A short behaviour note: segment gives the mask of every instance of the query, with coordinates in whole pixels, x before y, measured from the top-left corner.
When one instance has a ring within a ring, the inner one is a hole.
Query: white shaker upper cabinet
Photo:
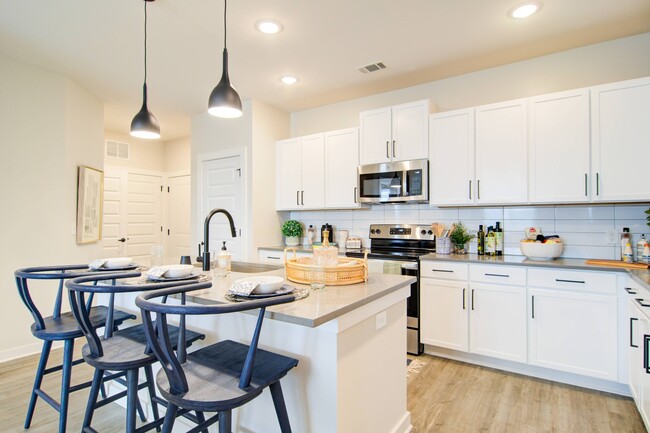
[[[535,97],[529,100],[530,115],[529,120],[529,198],[532,203],[586,202],[590,200],[589,187],[590,159],[589,120],[589,93],[587,88]]]
[[[430,109],[429,100],[423,100],[369,111],[360,112],[360,164],[368,164],[428,158],[428,117]]]
[[[431,115],[429,121],[430,197],[430,203],[434,205],[456,205],[473,204],[475,196],[474,161],[474,109],[454,111]]]
[[[325,153],[327,157],[325,161],[325,207],[342,209],[347,208],[356,208],[360,207],[357,200],[357,168],[359,161],[359,128],[350,128],[345,130],[332,131],[325,133]]]
[[[527,100],[515,100],[476,108],[475,136],[476,178],[476,204],[500,204],[527,203]]]
[[[276,142],[276,207],[278,210],[285,209],[296,209],[300,207],[301,173],[301,138],[294,138]]]
[[[280,141],[276,142],[276,210],[304,209],[322,209],[324,205],[324,166],[324,134],[321,133],[302,137]]]
[[[592,154],[592,182],[593,186],[592,197],[594,201],[650,201],[650,188],[648,184],[647,163],[650,159],[650,77],[639,79],[609,84],[591,88]]]

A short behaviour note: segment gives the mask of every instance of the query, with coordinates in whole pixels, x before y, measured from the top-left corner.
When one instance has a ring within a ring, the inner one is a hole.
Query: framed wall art
[[[103,181],[104,173],[100,170],[85,166],[79,166],[78,171],[77,194],[77,214],[76,239],[78,244],[90,243],[100,241],[102,234],[102,229]]]

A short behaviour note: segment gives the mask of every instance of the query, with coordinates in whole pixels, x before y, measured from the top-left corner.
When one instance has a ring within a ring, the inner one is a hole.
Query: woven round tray
[[[367,259],[367,250],[363,259],[358,258],[338,257],[339,266],[317,267],[310,264],[311,257],[306,257],[296,258],[296,248],[286,248],[284,254],[286,274],[286,278],[291,281],[302,284],[308,284],[315,279],[324,279],[326,285],[330,286],[355,284],[367,281],[368,274]],[[287,258],[287,252],[293,249],[293,258]]]

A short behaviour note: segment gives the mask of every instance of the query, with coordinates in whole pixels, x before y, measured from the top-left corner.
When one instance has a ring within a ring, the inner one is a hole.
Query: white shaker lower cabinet
[[[468,351],[468,322],[467,293],[468,285],[466,281],[422,279],[420,289],[421,298],[420,303],[421,312],[420,335],[421,343],[462,351]]]
[[[528,325],[529,364],[613,381],[617,380],[618,367],[617,362],[617,311],[616,278],[615,274],[549,269],[528,269],[529,316]]]

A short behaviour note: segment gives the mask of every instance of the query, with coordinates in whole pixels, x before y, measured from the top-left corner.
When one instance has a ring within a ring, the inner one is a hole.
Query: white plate
[[[284,278],[276,276],[252,276],[237,280],[236,282],[255,282],[259,285],[253,290],[252,294],[266,294],[273,293],[280,289],[284,281]]]
[[[117,257],[115,258],[111,258],[105,259],[106,261],[103,266],[105,268],[125,268],[132,264],[133,259],[130,257]]]
[[[180,277],[172,277],[164,276],[156,277],[158,276],[147,275],[147,279],[151,281],[161,282],[170,281],[174,281],[187,280],[195,278],[199,278],[202,274],[200,270],[197,269],[196,271],[192,271],[190,274]]]
[[[161,267],[167,271],[162,275],[167,278],[178,278],[185,277],[191,274],[194,269],[197,269],[192,265],[182,265],[166,265]]]

